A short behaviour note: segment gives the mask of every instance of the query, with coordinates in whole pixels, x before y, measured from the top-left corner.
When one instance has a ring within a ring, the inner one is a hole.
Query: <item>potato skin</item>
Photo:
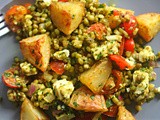
[[[50,38],[45,34],[41,34],[43,35],[38,35],[24,39],[20,41],[20,48],[22,53],[24,57],[25,58],[32,64],[42,71],[42,72],[46,71],[47,68],[49,63],[50,57]]]
[[[51,17],[52,21],[58,29],[64,33],[64,34],[68,35],[72,33],[79,25],[80,24],[85,13],[85,4],[82,2],[71,1],[69,2],[52,2],[50,6]]]
[[[49,120],[49,117],[38,108],[34,106],[30,100],[26,98],[23,102],[21,107],[20,120]]]
[[[74,92],[72,95],[69,105],[71,107],[77,110],[83,110],[87,112],[104,112],[108,110],[106,106],[104,96],[102,95],[94,95],[94,93],[89,90],[86,86],[83,86],[81,87],[75,91]]]
[[[147,14],[143,14],[136,16],[136,18],[138,23],[138,27],[139,29],[138,34],[147,42],[151,41],[157,34],[160,30],[160,14],[158,13],[145,13]]]

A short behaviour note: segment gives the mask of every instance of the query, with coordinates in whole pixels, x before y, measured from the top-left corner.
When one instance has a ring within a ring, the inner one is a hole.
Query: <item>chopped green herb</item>
[[[101,4],[97,7],[100,8],[104,8],[104,4]]]
[[[113,14],[113,10],[109,12],[108,15],[112,15]]]
[[[35,63],[37,66],[39,64],[38,60],[36,60]]]
[[[75,15],[72,15],[72,19],[76,18],[75,17]]]
[[[10,77],[11,75],[11,73],[7,72],[5,72],[4,75],[6,77]]]
[[[99,87],[103,86],[102,85],[102,84],[103,83],[99,84]]]
[[[34,54],[34,50],[32,50],[31,53]]]
[[[106,107],[108,108],[112,106],[113,105],[113,101],[112,103],[111,99],[107,99],[106,102]]]
[[[95,96],[93,95],[89,97],[92,98],[90,99],[94,100]]]
[[[97,58],[98,60],[102,58],[103,54],[102,56],[102,53],[99,53],[97,56]]]
[[[78,106],[77,102],[73,102],[73,104],[76,108]]]
[[[101,115],[98,119],[98,120],[102,120],[102,119]]]

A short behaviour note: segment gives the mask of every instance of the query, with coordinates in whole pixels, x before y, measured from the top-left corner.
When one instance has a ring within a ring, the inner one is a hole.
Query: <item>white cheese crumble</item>
[[[91,52],[95,60],[98,60],[102,58],[103,57],[105,57],[109,55],[110,54],[117,54],[119,51],[120,42],[119,44],[117,41],[113,40],[111,41],[107,41],[106,44],[103,44],[94,48],[91,49]]]
[[[134,67],[136,65],[136,61],[131,55],[129,58],[125,58],[125,61],[126,59],[127,63],[131,64],[129,65]]]
[[[55,94],[58,98],[58,99],[63,101],[65,99],[69,99],[71,95],[74,90],[74,87],[72,82],[70,81],[65,80],[67,79],[63,79],[61,80],[57,80],[55,83],[54,81],[53,88],[55,92]]]
[[[147,95],[148,97],[149,91],[149,74],[146,72],[139,70],[138,70],[134,72],[133,75],[133,80],[131,88],[132,87],[136,88],[133,90],[132,91],[131,89],[129,90],[133,92],[130,92],[130,97],[136,101],[140,101],[146,99]]]
[[[138,57],[138,60],[141,62],[145,62],[149,60],[155,60],[155,54],[153,52],[152,48],[149,46],[145,46],[145,48],[143,50],[138,53],[136,57]]]
[[[64,50],[58,51],[53,54],[55,58],[59,60],[63,60],[69,57],[70,53],[69,50],[65,49]]]
[[[57,0],[43,0],[46,4],[48,7],[50,5],[52,1],[59,1]]]

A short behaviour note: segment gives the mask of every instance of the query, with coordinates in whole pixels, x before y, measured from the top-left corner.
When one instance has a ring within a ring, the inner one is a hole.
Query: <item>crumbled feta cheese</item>
[[[136,94],[141,94],[145,91],[146,91],[150,90],[148,89],[149,85],[149,74],[145,72],[138,70],[134,72],[133,77],[133,81],[135,84],[139,83],[136,88],[135,93]]]
[[[130,66],[135,66],[136,62],[134,58],[132,56],[130,57],[125,59],[127,62],[128,64],[129,62]]]
[[[122,36],[120,35],[111,35],[104,37],[108,40],[112,40],[110,41],[115,40],[121,42]]]
[[[138,70],[134,72],[133,75],[133,80],[132,84],[130,88],[131,89],[130,94],[130,98],[136,101],[143,101],[148,96],[149,92],[149,75],[148,73],[141,70]],[[135,89],[132,89],[133,88]]]
[[[141,62],[145,62],[151,60],[155,60],[155,54],[153,52],[152,48],[149,46],[145,46],[145,48],[143,50],[138,53],[138,60]]]
[[[103,44],[94,48],[91,49],[92,54],[95,60],[99,60],[100,58],[108,56],[110,54],[117,54],[118,53],[120,44],[119,45],[118,41],[113,40],[111,41],[107,41],[106,44]]]
[[[64,50],[55,52],[54,55],[55,58],[59,60],[63,60],[69,57],[70,53],[69,50],[65,49]]]
[[[28,76],[35,75],[38,73],[37,69],[35,68],[37,67],[35,67],[29,63],[28,62],[24,62],[20,64],[20,67],[23,73]]]
[[[50,5],[52,1],[59,1],[57,0],[43,0],[46,4],[48,7]]]
[[[58,98],[59,100],[68,99],[69,99],[74,89],[73,83],[70,81],[65,80],[67,79],[61,79],[63,80],[58,80],[53,84],[53,88],[55,92],[55,94]]]

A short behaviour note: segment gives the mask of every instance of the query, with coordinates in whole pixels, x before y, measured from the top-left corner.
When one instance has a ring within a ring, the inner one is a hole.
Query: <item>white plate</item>
[[[0,38],[0,74],[2,74],[4,70],[8,69],[11,66],[13,59],[14,56],[21,56],[20,50],[19,49],[19,45],[15,38],[14,34],[10,32],[6,35]],[[136,15],[148,12],[159,12],[160,14],[160,0],[111,0],[119,7],[121,7],[129,9],[134,10]],[[0,80],[0,96],[4,97],[3,98],[3,100],[0,104],[0,120],[19,120],[19,111],[20,111],[17,107],[17,106],[10,102],[8,100],[6,95],[7,89],[1,81],[1,78]],[[143,110],[137,113],[134,111],[132,111],[134,114],[137,120],[159,120],[160,118],[160,111],[159,113],[160,107],[160,96],[157,96],[155,99],[150,102],[143,105]],[[160,34],[159,34],[148,44],[152,46],[156,54],[159,50],[160,52]],[[160,69],[155,69],[155,70],[157,73],[157,79],[154,83],[157,85],[155,86],[160,86]],[[8,3],[12,1],[13,0],[0,0],[0,9],[1,9]],[[100,1],[105,2],[109,3],[109,0],[102,0]],[[19,1],[24,2],[24,0],[17,0]],[[35,0],[31,0],[29,1],[34,1]],[[6,10],[4,9],[3,9],[4,11]],[[26,0],[27,1],[28,3],[28,0]]]

